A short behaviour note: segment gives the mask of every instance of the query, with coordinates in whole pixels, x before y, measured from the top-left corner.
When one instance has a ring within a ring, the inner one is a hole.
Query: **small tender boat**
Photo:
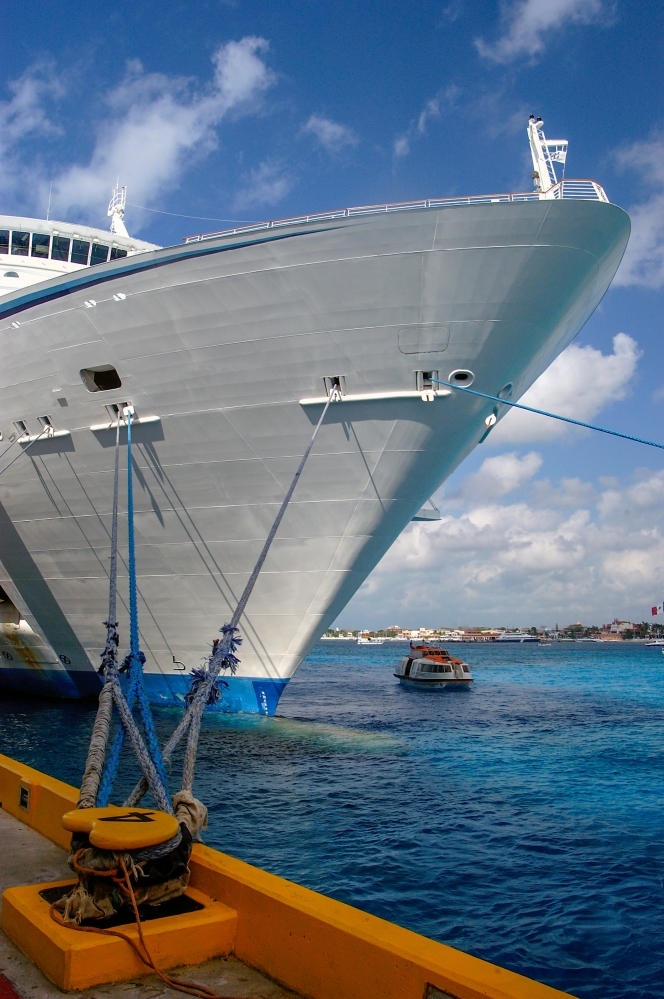
[[[423,644],[415,645],[411,641],[409,654],[400,659],[394,674],[404,686],[422,688],[442,688],[447,687],[468,688],[473,681],[468,664],[457,658],[450,656],[449,652],[436,646]]]
[[[652,640],[645,643],[645,647],[659,647],[664,646],[664,639],[655,639],[657,640]]]
[[[357,645],[381,645],[385,642],[383,638],[378,638],[372,637],[368,635],[360,635],[357,640]]]

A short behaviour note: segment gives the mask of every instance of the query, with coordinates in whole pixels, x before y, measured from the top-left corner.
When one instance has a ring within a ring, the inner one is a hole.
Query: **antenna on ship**
[[[118,181],[114,187],[111,200],[108,207],[107,215],[111,218],[110,231],[116,234],[127,237],[128,233],[125,225],[123,219],[126,203],[126,195],[127,187],[123,186],[120,190]]]
[[[558,184],[559,180],[555,173],[554,162],[563,164],[561,180],[563,178],[568,146],[568,140],[547,140],[543,130],[544,126],[543,118],[531,114],[528,123],[528,134],[533,164],[533,180],[535,190],[540,193],[540,197],[553,199],[557,196],[553,189]]]

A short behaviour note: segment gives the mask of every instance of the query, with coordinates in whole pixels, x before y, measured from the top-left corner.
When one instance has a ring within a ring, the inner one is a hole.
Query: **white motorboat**
[[[495,638],[495,643],[540,643],[540,638],[524,632],[506,632]]]
[[[409,653],[399,660],[394,674],[403,686],[431,689],[440,688],[468,688],[473,680],[468,664],[460,659],[451,656],[445,649],[428,644],[415,645],[411,643]]]
[[[358,645],[382,645],[386,641],[382,638],[378,638],[367,635],[362,635],[358,637],[357,642]]]

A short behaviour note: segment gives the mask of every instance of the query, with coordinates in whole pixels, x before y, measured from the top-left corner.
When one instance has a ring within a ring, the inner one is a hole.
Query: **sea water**
[[[377,648],[330,640],[316,647],[288,686],[275,718],[229,715],[206,718],[201,736],[195,792],[211,809],[207,843],[251,863],[441,941],[587,999],[651,999],[664,996],[664,657],[659,649],[634,644],[450,645],[450,651],[470,662],[475,681],[471,690],[420,691],[402,688],[391,673],[405,646],[390,642]],[[94,713],[90,706],[4,697],[0,702],[0,751],[78,785]],[[133,764],[128,755],[119,776],[116,800],[133,781]],[[159,734],[165,738],[177,716],[173,710],[156,711]]]

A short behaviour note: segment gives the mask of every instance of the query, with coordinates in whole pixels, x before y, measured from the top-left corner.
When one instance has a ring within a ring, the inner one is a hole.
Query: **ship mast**
[[[542,118],[530,115],[528,126],[528,135],[533,164],[533,178],[535,190],[539,192],[542,199],[552,199],[556,196],[552,190],[559,180],[555,173],[554,162],[563,164],[562,174],[564,178],[564,167],[567,154],[568,140],[547,140],[543,131],[544,125]]]
[[[116,234],[127,237],[128,233],[123,220],[126,202],[126,193],[127,189],[124,185],[120,190],[118,181],[113,191],[111,200],[108,207],[107,215],[111,218],[110,231]]]

